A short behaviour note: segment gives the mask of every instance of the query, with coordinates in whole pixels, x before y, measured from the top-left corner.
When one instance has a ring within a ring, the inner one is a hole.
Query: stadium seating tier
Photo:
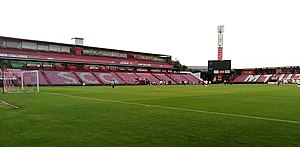
[[[55,85],[81,85],[81,83],[79,81],[73,73],[69,71],[44,71],[48,78],[54,86]]]

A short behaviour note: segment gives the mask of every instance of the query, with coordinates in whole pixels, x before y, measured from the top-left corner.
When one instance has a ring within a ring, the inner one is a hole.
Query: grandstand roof
[[[107,57],[85,56],[77,56],[70,54],[59,54],[51,52],[40,52],[33,50],[28,50],[24,51],[17,49],[1,49],[0,52],[0,59],[14,59],[26,61],[37,61],[54,62],[75,63],[76,63],[99,64],[112,66],[116,66],[137,67],[142,67],[163,68],[173,68],[173,64],[166,62],[160,62],[156,61],[140,60],[119,58]]]
[[[172,57],[169,55],[160,54],[148,53],[143,52],[129,51],[116,49],[106,48],[96,47],[88,46],[82,45],[84,46],[72,44],[62,43],[54,42],[44,41],[36,40],[26,39],[18,38],[10,37],[0,36],[0,40],[2,38],[14,40],[27,41],[29,41],[39,43],[46,43],[58,45],[63,45],[75,47],[77,47],[92,48],[104,50],[117,51],[131,53],[136,53],[148,55],[152,55],[164,57]]]
[[[262,69],[276,69],[289,68],[299,68],[299,66],[281,66],[277,67],[264,67],[250,68],[239,68],[237,69],[245,70],[249,70]]]

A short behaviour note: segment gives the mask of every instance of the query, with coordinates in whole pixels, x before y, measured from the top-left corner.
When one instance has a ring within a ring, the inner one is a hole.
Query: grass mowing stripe
[[[207,111],[192,109],[182,108],[165,106],[155,105],[139,103],[130,102],[114,100],[101,99],[93,98],[78,96],[63,94],[53,93],[47,92],[43,92],[43,93],[51,95],[63,96],[77,98],[91,100],[107,102],[119,103],[124,104],[135,105],[149,107],[166,109],[175,110],[185,111],[189,112],[193,112],[209,114],[226,116],[230,116],[243,118],[247,118],[261,120],[273,121],[278,122],[291,123],[296,124],[300,124],[300,122],[299,121],[287,120],[272,118],[261,117],[255,116],[251,116],[236,114],[227,113],[217,112]]]

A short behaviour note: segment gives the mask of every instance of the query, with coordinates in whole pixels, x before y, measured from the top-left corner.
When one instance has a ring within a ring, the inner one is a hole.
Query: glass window
[[[11,63],[7,60],[0,60],[0,66],[1,68],[5,68],[9,67],[9,63]]]
[[[134,57],[136,59],[142,59],[141,55],[137,54],[135,54]]]
[[[6,47],[6,41],[4,40],[0,40],[0,47]]]
[[[154,57],[153,60],[155,61],[166,62],[166,58],[156,57]]]
[[[111,56],[114,57],[119,57],[119,52],[111,52]]]
[[[38,50],[41,50],[48,51],[49,47],[47,44],[38,44]]]
[[[83,54],[86,55],[91,55],[92,54],[92,50],[88,49],[83,49]]]
[[[43,65],[52,65],[54,63],[47,62],[43,62]]]
[[[54,63],[55,66],[58,66],[56,65],[61,66],[65,64],[62,63]]]
[[[37,50],[37,43],[26,42],[22,42],[22,48],[25,49],[30,49]]]
[[[62,46],[61,48],[61,52],[65,52],[70,53],[71,47],[66,46]]]
[[[153,56],[146,56],[146,60],[153,60]]]
[[[127,54],[121,53],[120,52],[120,57],[123,58],[127,58]]]
[[[53,51],[60,52],[60,46],[56,45],[49,45],[49,51]]]
[[[21,48],[22,44],[21,46],[21,42],[13,41],[7,41],[6,45],[8,46],[6,47],[13,48]]]
[[[27,66],[35,66],[40,67],[42,63],[43,62],[36,62],[28,61],[27,64]]]
[[[12,68],[18,68],[16,69],[23,68],[25,64],[25,61],[10,61],[10,64]]]
[[[93,55],[102,55],[102,50],[97,49],[93,49]]]
[[[103,51],[103,56],[111,56],[111,52],[109,51]]]

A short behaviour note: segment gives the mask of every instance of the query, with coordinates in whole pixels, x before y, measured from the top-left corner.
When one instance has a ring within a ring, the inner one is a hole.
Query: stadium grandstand
[[[174,73],[171,60],[171,56],[167,55],[146,53],[120,50],[85,46],[83,44],[83,39],[75,38],[75,44],[69,44],[34,40],[6,37],[0,37],[0,60],[2,71],[17,69],[23,71],[34,70],[38,70],[39,84],[44,86],[61,85],[108,85],[113,78],[117,84],[127,85],[148,84],[157,84],[161,81],[167,84],[180,84],[184,83],[193,84],[200,84],[200,79],[189,73]],[[35,81],[29,80],[24,76],[24,82],[33,82]]]
[[[234,70],[234,77],[233,83],[272,83],[275,81],[279,81],[279,82],[284,84],[291,83],[296,83],[296,80],[300,78],[300,70],[299,66],[290,66],[288,67],[274,67],[262,68],[242,69],[238,69]]]

